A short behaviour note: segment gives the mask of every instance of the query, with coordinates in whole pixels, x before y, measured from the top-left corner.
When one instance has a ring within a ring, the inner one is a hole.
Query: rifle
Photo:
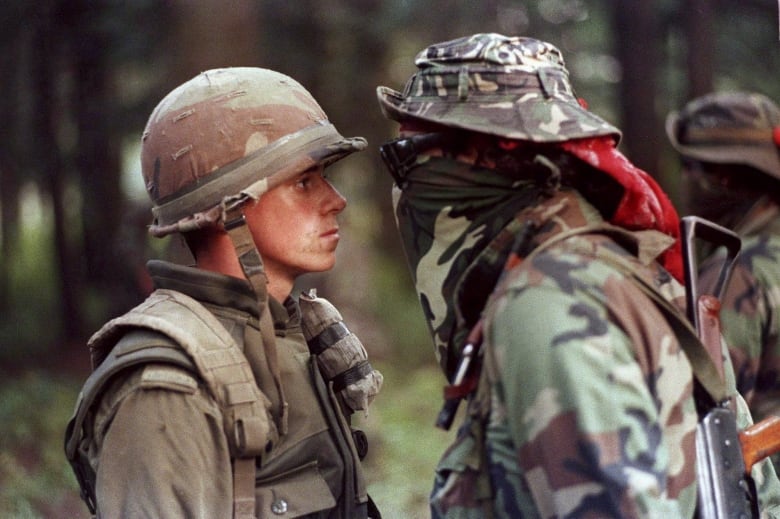
[[[718,402],[706,412],[697,426],[696,438],[698,502],[698,514],[701,519],[755,518],[759,516],[755,486],[750,473],[754,464],[780,451],[780,417],[770,417],[742,431],[737,431],[736,414],[725,402]],[[688,317],[715,366],[722,382],[724,378],[723,356],[721,346],[720,301],[725,291],[741,247],[741,241],[735,233],[702,218],[690,216],[681,219],[684,268],[687,288],[686,297]],[[726,249],[726,256],[721,266],[713,294],[699,294],[695,241],[699,238]]]

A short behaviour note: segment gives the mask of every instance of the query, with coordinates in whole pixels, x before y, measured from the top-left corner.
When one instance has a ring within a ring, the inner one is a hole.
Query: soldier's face
[[[256,246],[262,257],[269,280],[274,283],[292,284],[297,277],[306,273],[327,271],[335,265],[335,252],[340,238],[337,217],[346,206],[346,200],[323,175],[323,167],[317,167],[309,170],[263,194],[256,203],[247,205],[245,212]]]

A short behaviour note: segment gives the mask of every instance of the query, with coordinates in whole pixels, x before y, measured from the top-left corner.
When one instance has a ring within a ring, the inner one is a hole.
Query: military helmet
[[[239,67],[208,70],[172,90],[154,109],[143,132],[141,156],[142,173],[147,191],[153,202],[154,223],[149,231],[157,236],[200,228],[219,222],[226,204],[240,204],[251,198],[255,199],[271,188],[316,165],[327,165],[351,153],[366,148],[364,138],[343,138],[328,120],[327,116],[309,92],[297,82],[284,74],[261,68]]]
[[[514,139],[542,142],[559,142],[573,139],[612,136],[617,142],[621,134],[617,128],[583,108],[574,93],[561,52],[551,44],[528,37],[511,37],[490,33],[470,36],[432,45],[418,54],[414,62],[419,70],[408,81],[402,94],[381,85],[376,92],[385,117],[401,122],[417,120]]]
[[[751,166],[780,180],[780,108],[768,98],[760,94],[740,92],[710,94],[690,101],[681,111],[669,113],[666,120],[666,133],[673,147],[683,156],[706,162],[739,164]]]

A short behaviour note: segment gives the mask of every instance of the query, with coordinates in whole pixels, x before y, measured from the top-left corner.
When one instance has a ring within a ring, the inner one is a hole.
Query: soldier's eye
[[[305,173],[298,177],[298,178],[296,182],[296,186],[300,188],[305,188],[309,187],[312,181],[311,176],[311,174],[307,173]]]

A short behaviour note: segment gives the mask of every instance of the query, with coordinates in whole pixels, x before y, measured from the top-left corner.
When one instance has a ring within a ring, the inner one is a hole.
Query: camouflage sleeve
[[[626,280],[600,264],[577,264],[576,258],[568,267],[542,279],[533,274],[518,282],[495,306],[487,336],[494,349],[493,368],[498,376],[493,382],[499,415],[504,415],[525,482],[541,517],[692,517],[695,507],[694,440],[696,416],[691,395],[691,369],[673,334],[652,302]]]
[[[757,420],[772,414],[780,414],[780,238],[753,238],[746,239],[727,291],[722,301],[721,317],[724,335],[727,341],[737,377],[737,385]],[[702,286],[710,286],[718,270],[709,262],[702,274]]]
[[[218,407],[211,397],[201,391],[195,379],[186,372],[173,367],[149,365],[135,372],[128,380],[114,388],[103,398],[96,422],[96,437],[97,499],[100,516],[105,518],[178,517],[230,517],[232,513],[232,479],[230,461]]]

